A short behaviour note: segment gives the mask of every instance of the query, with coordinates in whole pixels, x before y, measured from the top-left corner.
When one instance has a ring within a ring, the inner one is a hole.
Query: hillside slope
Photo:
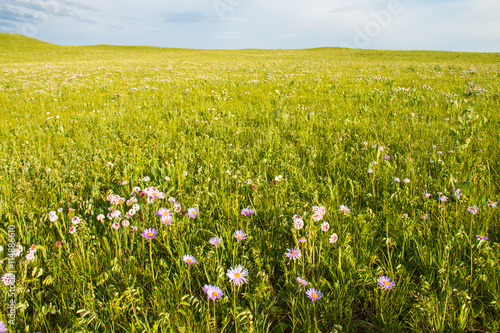
[[[479,53],[432,51],[406,51],[355,49],[324,47],[309,49],[291,49],[277,50],[259,49],[220,50],[188,49],[142,46],[100,45],[76,46],[62,46],[48,43],[26,36],[9,33],[0,33],[0,63],[61,62],[96,62],[101,63],[137,61],[142,62],[146,58],[152,62],[170,58],[177,59],[181,62],[188,61],[194,61],[204,63],[213,63],[213,61],[220,61],[239,62],[244,59],[258,59],[267,61],[303,58],[319,59],[350,64],[354,63],[361,64],[368,62],[384,66],[390,63],[397,63],[409,66],[417,66],[421,64],[433,65],[446,64],[466,65],[491,64],[500,63],[500,53]]]

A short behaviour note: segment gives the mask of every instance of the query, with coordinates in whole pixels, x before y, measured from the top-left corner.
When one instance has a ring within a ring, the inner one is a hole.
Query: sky
[[[91,45],[95,44],[140,45],[183,48],[208,49],[241,49],[248,48],[271,49],[292,49],[322,47],[343,47],[369,49],[412,50],[434,50],[480,52],[500,52],[500,0],[282,0],[77,0],[0,0],[0,32],[9,32],[21,34],[59,45]]]

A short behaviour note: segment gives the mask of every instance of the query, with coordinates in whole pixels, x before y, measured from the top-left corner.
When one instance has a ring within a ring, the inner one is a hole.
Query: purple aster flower
[[[384,159],[389,160],[391,157],[389,155],[385,155],[384,158]]]
[[[388,290],[396,288],[395,287],[395,282],[391,281],[390,278],[389,278],[385,276],[380,277],[382,278],[377,279],[377,283],[382,287],[382,289]]]
[[[245,216],[250,216],[254,214],[254,211],[250,210],[252,209],[246,208],[244,209],[242,209],[241,214]]]
[[[190,255],[184,255],[182,259],[184,263],[188,264],[186,265],[191,265],[197,262],[196,258]]]
[[[208,286],[206,290],[206,293],[209,299],[215,302],[215,300],[220,299],[221,299],[223,295],[223,291],[218,287],[212,286]]]
[[[219,237],[214,237],[209,240],[209,242],[210,244],[216,247],[218,247],[219,244],[220,246],[221,240]]]
[[[245,233],[241,230],[237,230],[233,235],[237,240],[238,242],[246,239],[246,233]]]
[[[341,205],[340,207],[340,211],[341,211],[346,214],[350,212],[350,209],[344,205]]]
[[[477,238],[481,240],[487,240],[489,239],[487,235],[476,235]]]
[[[188,208],[187,213],[187,215],[191,218],[196,218],[199,213],[199,212],[198,208]]]
[[[497,206],[498,202],[493,202],[492,200],[488,200],[487,203],[488,206],[491,207],[495,208]]]
[[[303,243],[307,242],[307,239],[305,237],[302,237],[298,238],[298,240],[299,243]]]
[[[161,223],[165,225],[169,225],[172,224],[173,220],[173,216],[169,215],[162,215],[160,219]]]
[[[232,282],[237,286],[244,283],[246,283],[249,281],[244,277],[248,276],[248,270],[243,268],[240,264],[233,269],[232,266],[227,272],[227,276],[229,277],[230,281],[231,282]]]
[[[471,214],[476,214],[478,210],[478,207],[474,206],[470,206],[472,207],[468,207],[468,212],[473,213]]]
[[[445,195],[441,194],[440,194],[438,198],[438,200],[444,202],[448,200],[448,199]]]
[[[308,290],[307,290],[306,294],[312,301],[316,301],[320,299],[324,295],[321,292],[321,291],[314,289],[316,288],[312,288]]]
[[[155,215],[162,217],[162,216],[166,216],[171,215],[171,213],[169,209],[165,208],[161,207],[163,208],[161,208],[157,211],[155,211]]]
[[[0,321],[0,333],[7,332],[8,332],[8,330],[5,323],[2,321]]]
[[[287,249],[288,252],[285,253],[285,257],[295,260],[299,259],[301,256],[301,251],[299,248],[295,247],[291,249]]]
[[[156,237],[158,234],[158,232],[153,228],[148,228],[150,229],[145,229],[141,235],[142,236],[147,239],[151,239]]]
[[[298,283],[304,286],[307,286],[308,284],[309,283],[305,280],[299,277],[297,277],[297,281],[300,282]]]

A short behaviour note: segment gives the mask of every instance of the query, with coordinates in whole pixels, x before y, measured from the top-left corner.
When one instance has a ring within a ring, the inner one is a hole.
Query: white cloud
[[[50,12],[49,19],[43,26],[37,26],[37,37],[54,43],[79,45],[101,43],[202,48],[243,48],[250,47],[273,48],[302,48],[306,47],[351,45],[371,48],[394,49],[440,49],[460,51],[500,51],[500,22],[497,17],[500,10],[500,0],[398,0],[403,9],[399,14],[392,13],[388,23],[376,18],[377,14],[386,13],[390,4],[397,0],[273,0],[187,0],[183,1],[165,0],[141,0],[140,4],[130,0],[54,0],[59,4],[60,12]],[[0,10],[0,28],[13,30],[23,20],[33,20],[34,7],[22,15],[5,19],[10,12]],[[30,3],[34,6],[39,2],[23,0],[4,0],[9,5],[26,6]],[[370,37],[367,43],[354,43],[360,31]]]

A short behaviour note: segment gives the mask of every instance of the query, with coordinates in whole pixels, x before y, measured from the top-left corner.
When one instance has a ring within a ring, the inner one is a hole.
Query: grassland
[[[500,332],[500,230],[498,209],[500,156],[500,53],[405,52],[324,48],[301,50],[201,50],[112,46],[64,47],[10,34],[0,34],[0,244],[3,248],[2,277],[15,270],[15,326],[8,326],[12,332],[380,332]],[[239,264],[248,270],[247,282],[235,287],[226,274]],[[0,285],[4,301],[0,317],[7,324],[11,285]],[[112,194],[128,200],[135,196],[140,209],[126,219],[131,202],[110,202]],[[135,187],[159,189],[166,197],[147,200],[149,194],[131,193]],[[218,286],[224,295],[213,302],[202,289],[206,285]],[[161,208],[168,208],[174,221],[166,226],[155,213]],[[383,289],[376,281],[385,275],[395,282],[395,289]],[[305,295],[311,287],[325,295],[314,302]],[[159,234],[150,240],[140,236],[145,228],[155,228]],[[303,255],[295,261],[284,254],[297,246]],[[325,207],[326,215],[314,218],[313,207]],[[195,256],[196,264],[186,265],[182,259],[185,254]],[[247,238],[238,242],[232,235],[237,230],[243,230]],[[195,219],[187,215],[188,208],[200,209]],[[295,214],[300,215],[305,227],[297,229]],[[18,256],[12,256],[13,245],[23,246]],[[208,241],[219,236],[222,243],[216,247]],[[252,216],[243,216],[245,207],[255,211]],[[297,276],[309,281],[306,287],[297,282]],[[323,222],[329,223],[327,232],[320,229]],[[341,204],[349,208],[349,214],[340,210]],[[333,232],[339,239],[331,243]]]

